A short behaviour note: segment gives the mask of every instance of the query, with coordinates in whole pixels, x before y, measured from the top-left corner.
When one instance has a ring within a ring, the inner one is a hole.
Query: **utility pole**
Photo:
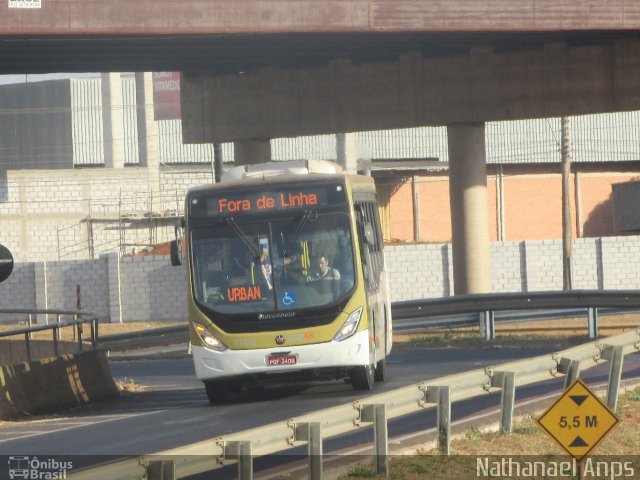
[[[571,151],[571,142],[570,121],[569,117],[561,117],[561,144],[562,166],[562,219],[563,241],[563,290],[572,290],[572,262],[573,240],[570,207],[570,181],[572,156]]]
[[[223,160],[222,147],[220,143],[216,142],[213,144],[214,152],[213,170],[214,172],[214,183],[220,183],[223,172]]]

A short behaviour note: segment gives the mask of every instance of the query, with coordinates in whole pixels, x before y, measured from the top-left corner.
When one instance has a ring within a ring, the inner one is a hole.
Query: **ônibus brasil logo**
[[[11,480],[15,479],[36,480],[61,480],[67,478],[67,474],[73,467],[72,462],[68,461],[61,461],[49,458],[42,460],[37,457],[21,456],[9,456],[8,461],[9,477]]]

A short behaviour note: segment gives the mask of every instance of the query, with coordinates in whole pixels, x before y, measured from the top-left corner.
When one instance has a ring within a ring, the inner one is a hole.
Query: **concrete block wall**
[[[600,238],[584,238],[575,240],[573,247],[572,280],[572,285],[574,289],[602,289],[602,266],[601,243]]]
[[[452,272],[451,253],[450,244],[409,244],[386,247],[385,251],[386,265],[389,275],[390,290],[392,301],[449,296],[453,291],[452,282],[453,276]]]
[[[15,265],[11,276],[4,282],[0,284],[0,309],[6,308],[27,309],[31,309],[36,308],[36,286],[34,268],[34,263],[21,263]],[[0,314],[0,322],[15,323],[25,321],[26,317],[24,315],[10,314]]]
[[[40,310],[49,308],[49,300],[47,278],[47,268],[45,262],[37,262],[33,263],[34,271],[35,301],[35,307]],[[42,323],[46,323],[49,318],[47,314],[37,314],[37,322]]]
[[[492,287],[494,292],[546,291],[563,290],[562,240],[532,240],[520,242],[494,242],[491,247],[492,261]],[[585,238],[575,240],[573,248],[573,289],[640,289],[640,236]],[[441,297],[453,294],[452,254],[450,244],[409,244],[385,247],[387,267],[389,271],[392,301]]]
[[[0,222],[0,244],[6,246],[11,251],[14,258],[18,258],[15,249],[16,247],[21,245],[21,240],[23,236],[23,224],[18,216],[14,215],[4,215],[2,212],[2,208],[4,204],[0,201],[0,218],[3,218]]]
[[[89,258],[87,227],[82,221],[86,216],[117,218],[120,213],[125,214],[145,212],[151,207],[154,211],[175,210],[178,202],[182,211],[183,195],[189,185],[211,182],[211,171],[200,165],[196,168],[176,171],[169,169],[166,175],[160,174],[169,183],[158,192],[150,192],[149,169],[134,167],[120,169],[30,170],[0,172],[0,242],[11,250],[17,261],[34,260],[50,261],[59,259],[59,244],[62,260]],[[116,221],[109,223],[93,222],[95,254],[117,249],[120,239]],[[149,228],[141,222],[138,229],[133,228],[127,231],[127,243],[149,243]],[[157,234],[158,241],[165,241],[169,236],[164,231]],[[182,196],[177,203],[176,191]],[[173,228],[167,229],[173,236]],[[76,253],[65,257],[70,252]]]
[[[181,321],[187,318],[186,298],[185,267],[171,267],[168,256],[121,257],[116,253],[109,253],[96,260],[24,263],[17,263],[11,277],[0,285],[0,308],[75,308],[77,284],[81,285],[83,309],[94,311],[103,321],[118,322],[143,321]],[[385,249],[392,301],[445,297],[453,294],[452,253],[450,244],[407,244],[389,246]],[[562,241],[500,242],[492,244],[493,292],[541,291],[560,290],[562,286]],[[574,289],[640,289],[640,236],[578,239],[574,244]],[[6,320],[6,316],[0,316],[0,320]]]
[[[562,242],[559,240],[534,240],[534,241],[524,241],[525,270],[524,283],[525,288],[522,291],[535,291],[562,290],[563,286],[562,253]]]
[[[51,309],[66,309],[75,310],[77,306],[77,287],[80,286],[80,293],[81,309],[95,313],[101,319],[109,318],[110,314],[108,300],[108,291],[109,287],[107,265],[104,260],[77,260],[75,261],[68,261],[42,262],[46,267],[47,299],[47,306]]]
[[[634,236],[632,237],[604,237],[601,239],[602,251],[602,265],[603,289],[640,289],[640,237]]]
[[[184,207],[184,196],[188,188],[199,185],[212,183],[214,178],[210,167],[206,168],[201,165],[193,166],[185,166],[181,165],[180,167],[166,167],[161,170],[160,175],[160,182],[163,192],[163,206],[164,210],[175,210],[179,204],[178,212],[182,211]]]
[[[181,320],[186,319],[186,295],[185,272],[184,267],[171,267],[168,256],[144,256],[142,257],[125,257],[121,259],[120,269],[122,317],[124,321],[146,321],[151,320],[158,321]]]
[[[517,242],[508,241],[493,243],[491,247],[492,271],[492,290],[496,292],[518,292],[523,291],[524,284],[523,279],[523,269],[524,265],[523,258],[523,242]]]
[[[108,289],[108,294],[109,316],[108,320],[112,323],[120,323],[123,321],[122,312],[122,296],[121,265],[119,253],[109,253],[100,256],[100,259],[106,262],[107,267]]]

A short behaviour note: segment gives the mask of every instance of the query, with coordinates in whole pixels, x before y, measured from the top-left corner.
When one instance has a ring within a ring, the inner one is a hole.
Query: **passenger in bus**
[[[272,289],[273,273],[273,267],[275,267],[275,273],[277,278],[281,278],[286,268],[297,259],[292,255],[281,258],[277,256],[273,260],[268,256],[262,254],[257,261],[260,266],[264,277],[267,281],[269,285],[269,289]]]

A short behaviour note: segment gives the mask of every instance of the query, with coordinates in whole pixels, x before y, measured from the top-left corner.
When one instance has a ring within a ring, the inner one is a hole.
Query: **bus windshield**
[[[354,287],[354,259],[349,216],[343,212],[321,212],[306,210],[286,219],[245,218],[240,221],[228,218],[211,226],[194,227],[191,231],[194,294],[197,302],[222,314],[241,314],[303,309],[329,305],[345,298]]]

